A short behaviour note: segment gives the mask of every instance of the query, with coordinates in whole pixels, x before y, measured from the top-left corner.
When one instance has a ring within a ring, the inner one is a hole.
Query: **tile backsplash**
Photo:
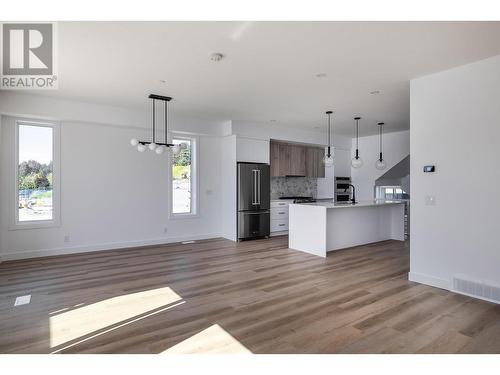
[[[271,199],[277,199],[283,196],[311,196],[316,199],[317,195],[317,179],[308,177],[271,177]]]

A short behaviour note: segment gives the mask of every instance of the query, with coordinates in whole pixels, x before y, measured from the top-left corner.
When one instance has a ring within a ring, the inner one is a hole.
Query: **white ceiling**
[[[172,111],[217,119],[248,120],[281,125],[324,129],[326,119],[325,110],[335,110],[335,132],[352,135],[355,114],[362,116],[361,135],[376,134],[376,121],[386,121],[386,131],[409,129],[409,83],[410,79],[500,54],[500,22],[120,22],[60,22],[59,27],[59,91],[35,91],[34,94],[69,98],[90,102],[148,109],[147,93],[173,95]],[[222,52],[226,57],[216,64],[208,58],[212,52]],[[326,77],[316,78],[317,73],[326,73]],[[381,91],[380,95],[370,95],[375,90]]]

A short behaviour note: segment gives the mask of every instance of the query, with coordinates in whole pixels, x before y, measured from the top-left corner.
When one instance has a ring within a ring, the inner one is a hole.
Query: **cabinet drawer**
[[[283,231],[288,230],[288,220],[271,220],[271,229],[270,227],[271,232]]]
[[[274,220],[288,220],[289,210],[288,212],[288,207],[284,207],[286,208],[275,208],[271,209],[271,219]]]
[[[281,208],[286,207],[288,208],[288,205],[292,202],[290,201],[282,200],[284,201],[271,201],[271,206],[272,208],[277,207]]]

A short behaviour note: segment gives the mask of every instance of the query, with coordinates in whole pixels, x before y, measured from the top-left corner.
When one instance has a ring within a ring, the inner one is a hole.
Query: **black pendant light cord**
[[[152,103],[152,142],[155,143],[155,121],[156,117],[155,110],[155,100],[153,100]]]
[[[166,101],[164,101],[164,107],[165,125],[165,129],[164,140],[165,144],[168,144],[168,107],[168,102]]]
[[[153,143],[155,143],[159,146],[165,146],[170,147],[175,145],[168,143],[168,102],[173,98],[169,97],[152,94],[150,94],[148,98],[152,100],[152,141],[138,141],[139,144],[146,145]],[[156,143],[156,100],[164,101],[164,107],[165,113],[164,111],[165,125],[165,143]]]
[[[357,117],[355,118],[356,122],[356,150],[355,159],[359,159],[359,123],[360,117]]]
[[[379,156],[379,160],[381,161],[383,160],[382,147],[382,127],[384,124],[385,123],[382,122],[378,123],[378,124],[380,128],[379,131],[380,138],[379,141],[380,149]]]
[[[327,156],[330,157],[331,157],[331,129],[330,131],[331,125],[331,117],[332,111],[327,111],[326,113],[328,116],[328,149]]]

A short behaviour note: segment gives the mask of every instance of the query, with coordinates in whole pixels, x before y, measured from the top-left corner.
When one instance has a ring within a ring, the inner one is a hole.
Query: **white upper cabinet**
[[[238,135],[236,142],[236,147],[237,161],[242,162],[250,162],[263,163],[270,164],[270,151],[269,140],[264,140],[251,138],[239,137]]]

